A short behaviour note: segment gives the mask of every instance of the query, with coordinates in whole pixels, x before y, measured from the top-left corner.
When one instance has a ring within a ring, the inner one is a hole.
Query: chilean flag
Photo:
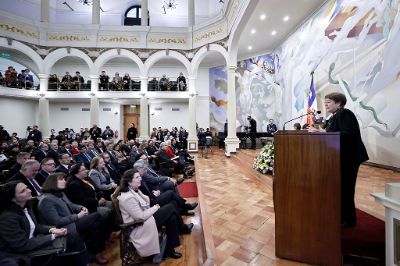
[[[316,100],[316,93],[314,88],[313,73],[311,75],[312,79],[311,80],[310,88],[308,96],[308,103],[307,110],[308,116],[307,114],[307,119],[306,123],[311,127],[314,123],[314,113],[316,110],[317,105]]]

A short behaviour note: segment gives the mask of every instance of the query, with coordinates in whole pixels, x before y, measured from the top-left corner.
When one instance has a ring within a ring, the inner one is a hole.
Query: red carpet
[[[197,197],[198,197],[198,194],[196,182],[184,182],[178,186],[178,189],[182,197],[186,198]]]
[[[385,257],[385,222],[367,213],[358,209],[356,210],[357,220],[357,226],[353,228],[344,228],[342,231],[342,248],[343,254],[358,255],[356,256],[375,258],[384,261]]]

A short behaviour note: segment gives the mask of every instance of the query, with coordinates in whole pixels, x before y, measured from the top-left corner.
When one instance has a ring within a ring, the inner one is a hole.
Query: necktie
[[[37,183],[35,179],[31,179],[30,182],[36,191],[39,196],[41,193],[41,188],[39,184]]]
[[[84,153],[85,158],[86,157],[90,164],[91,160],[90,156],[86,153]]]

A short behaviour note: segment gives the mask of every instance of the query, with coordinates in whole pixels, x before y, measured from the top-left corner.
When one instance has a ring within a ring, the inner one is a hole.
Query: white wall
[[[210,105],[209,96],[210,92],[209,87],[209,68],[199,68],[197,76],[196,85],[196,91],[198,92],[196,110],[196,120],[200,128],[205,128],[210,127]]]
[[[153,127],[159,127],[166,128],[170,129],[175,126],[179,128],[181,126],[188,130],[189,123],[188,116],[189,118],[188,111],[188,103],[174,103],[169,102],[165,103],[149,103],[150,128],[150,132]],[[179,111],[172,111],[172,108],[179,108]],[[155,108],[162,108],[162,110],[155,110]]]
[[[80,102],[76,103],[72,102],[50,102],[50,117],[49,128],[58,131],[66,127],[71,128],[78,132],[81,127],[89,128],[93,125],[90,125],[90,111],[82,111],[82,108],[90,108],[90,102]],[[100,102],[99,121],[99,127],[103,129],[108,125],[109,125],[111,129],[121,131],[120,128],[121,120],[120,105],[115,103]],[[62,111],[61,108],[69,108],[69,111]],[[112,111],[105,111],[104,108],[110,108]]]
[[[28,125],[31,126],[37,123],[36,112],[37,114],[38,100],[29,100],[17,98],[8,98],[0,97],[0,123],[10,134],[13,132],[17,132],[19,137],[26,138],[26,129]]]

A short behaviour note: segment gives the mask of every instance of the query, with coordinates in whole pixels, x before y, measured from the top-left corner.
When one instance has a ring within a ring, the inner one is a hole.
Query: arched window
[[[127,9],[127,10],[125,13],[124,25],[130,25],[128,26],[137,25],[141,25],[141,6],[139,5],[134,5]]]

